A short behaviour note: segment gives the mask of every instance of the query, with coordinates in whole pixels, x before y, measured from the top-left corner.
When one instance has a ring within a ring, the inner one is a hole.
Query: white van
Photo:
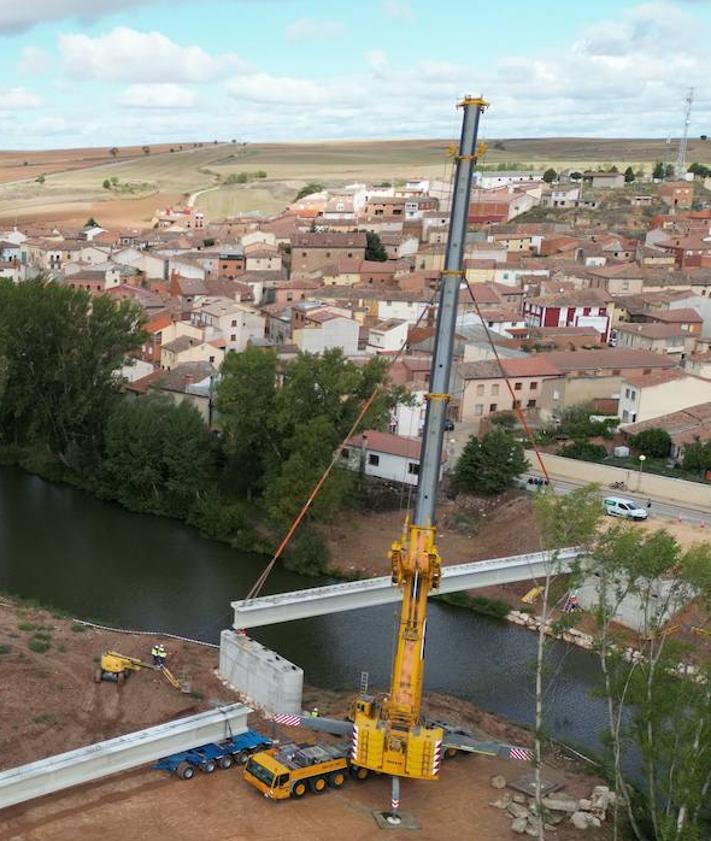
[[[632,500],[623,498],[613,497],[608,497],[602,500],[607,514],[633,520],[645,520],[648,516],[648,510]]]

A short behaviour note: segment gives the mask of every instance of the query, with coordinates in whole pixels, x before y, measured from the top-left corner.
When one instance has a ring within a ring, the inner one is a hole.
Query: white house
[[[679,369],[672,368],[653,372],[647,375],[631,376],[624,379],[621,384],[618,409],[618,414],[623,424],[641,422],[682,410],[706,401],[711,401],[711,381],[687,374]]]
[[[420,466],[420,454],[421,440],[417,438],[400,436],[368,429],[362,434],[350,438],[341,452],[342,463],[350,469],[368,476],[388,481],[411,485],[417,485]],[[442,466],[447,457],[444,453],[440,467],[440,480],[442,473]]]
[[[337,347],[341,349],[345,356],[357,356],[360,326],[358,322],[343,313],[344,311],[337,308],[320,305],[316,302],[308,301],[293,305],[291,315],[292,341],[302,352],[321,353],[328,349]]]
[[[391,319],[378,323],[370,328],[366,352],[372,354],[395,353],[403,348],[407,340],[409,326],[408,322],[402,319]]]
[[[488,189],[505,186],[536,183],[542,182],[543,178],[543,172],[529,171],[475,171],[474,176],[474,187],[482,189]]]
[[[225,341],[226,349],[241,352],[246,348],[250,340],[263,338],[265,333],[265,317],[246,306],[224,297],[204,298],[200,306],[191,312],[191,321],[194,326],[205,329],[206,340],[221,338]]]

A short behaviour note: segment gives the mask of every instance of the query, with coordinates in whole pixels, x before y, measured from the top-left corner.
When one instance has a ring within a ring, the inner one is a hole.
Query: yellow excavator
[[[153,665],[136,658],[121,654],[115,651],[107,650],[102,654],[100,663],[95,672],[94,678],[95,682],[110,681],[116,682],[119,686],[123,685],[130,672],[146,669],[160,672],[175,689],[183,690],[180,681],[164,666]]]

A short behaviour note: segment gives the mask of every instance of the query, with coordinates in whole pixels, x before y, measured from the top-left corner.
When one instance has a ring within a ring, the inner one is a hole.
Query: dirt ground
[[[455,518],[462,513],[461,506],[450,500],[444,500],[438,507],[439,528],[437,534],[437,544],[444,564],[456,564],[541,550],[539,536],[533,520],[531,497],[525,493],[511,492],[491,500],[475,500],[464,513],[464,522],[455,525]],[[392,510],[365,514],[349,515],[348,520],[337,523],[326,529],[333,565],[346,574],[383,575],[389,572],[387,556],[392,542],[400,538],[406,511]],[[472,522],[472,529],[467,529],[466,520]]]

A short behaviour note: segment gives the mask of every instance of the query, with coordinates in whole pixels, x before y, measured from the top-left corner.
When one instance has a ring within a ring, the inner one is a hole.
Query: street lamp
[[[639,454],[639,471],[638,486],[638,490],[641,488],[642,474],[644,463],[646,460],[646,456],[643,454]]]

